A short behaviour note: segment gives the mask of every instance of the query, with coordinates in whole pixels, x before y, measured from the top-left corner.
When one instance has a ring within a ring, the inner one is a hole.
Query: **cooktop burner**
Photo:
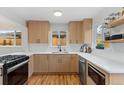
[[[9,68],[16,65],[29,59],[29,56],[23,55],[8,55],[0,57],[0,63],[4,63],[5,64],[7,68]]]

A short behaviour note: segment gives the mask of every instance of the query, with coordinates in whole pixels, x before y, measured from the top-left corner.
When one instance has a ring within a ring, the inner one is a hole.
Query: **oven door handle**
[[[7,70],[7,74],[15,70],[21,66],[29,62],[29,60],[27,60],[23,62],[12,67],[8,69]]]

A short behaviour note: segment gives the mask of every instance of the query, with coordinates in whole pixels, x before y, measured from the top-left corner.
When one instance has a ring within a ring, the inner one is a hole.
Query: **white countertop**
[[[116,73],[120,74],[118,73],[124,73],[124,63],[123,63],[119,61],[117,62],[111,59],[107,59],[103,57],[99,56],[91,55],[93,54],[83,53],[78,53],[78,55],[83,57],[88,60],[92,63],[99,67],[105,71],[111,74],[115,74],[113,73],[118,74]]]
[[[55,53],[49,52],[28,52],[26,53],[22,52],[19,52],[15,53],[10,53],[13,55],[25,55],[23,54],[30,56],[34,54],[77,54],[82,57],[88,60],[94,64],[107,72],[111,74],[117,74],[124,73],[124,63],[123,63],[119,61],[118,62],[111,59],[108,59],[100,56],[96,56],[91,54],[79,52],[73,52],[61,53],[57,53],[53,52]],[[4,56],[2,55],[0,55],[0,56]],[[0,65],[2,65],[1,63]]]

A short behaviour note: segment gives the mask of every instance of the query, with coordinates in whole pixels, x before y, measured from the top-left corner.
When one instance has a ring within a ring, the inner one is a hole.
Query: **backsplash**
[[[30,44],[29,47],[29,51],[32,52],[46,52],[48,49],[48,44]]]
[[[47,44],[30,44],[29,47],[29,51],[32,52],[55,52],[59,51],[58,47],[52,47]],[[62,51],[73,52],[79,51],[80,50],[80,46],[82,45],[78,44],[70,44],[70,45],[62,47]]]
[[[11,53],[18,52],[24,52],[26,50],[22,47],[0,47],[0,55]]]

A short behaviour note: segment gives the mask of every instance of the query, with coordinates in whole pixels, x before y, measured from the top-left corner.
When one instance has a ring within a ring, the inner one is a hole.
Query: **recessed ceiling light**
[[[62,12],[60,11],[55,11],[54,14],[54,16],[58,16],[56,17],[62,16]]]

